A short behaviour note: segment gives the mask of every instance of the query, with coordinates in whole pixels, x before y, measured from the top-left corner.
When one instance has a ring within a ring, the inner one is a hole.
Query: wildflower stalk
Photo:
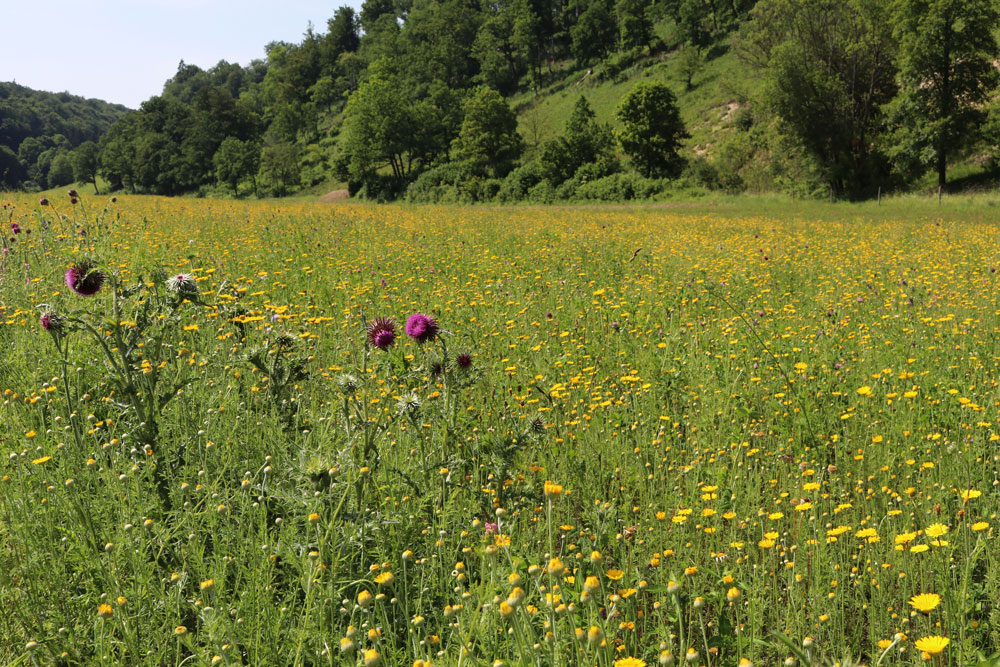
[[[76,446],[79,452],[83,451],[82,435],[78,424],[79,420],[74,418],[75,411],[73,407],[76,403],[71,392],[69,377],[69,338],[61,332],[53,333],[53,341],[60,356],[61,378],[65,394],[66,408],[66,417],[70,424]]]
[[[822,444],[812,426],[809,415],[794,382],[775,355],[743,313],[738,309],[724,296],[715,291],[712,285],[706,281],[706,291],[712,296],[718,299],[728,308],[743,322],[747,329],[772,361],[785,380],[791,392],[806,423],[810,438],[817,446]],[[836,453],[835,447],[832,452]]]

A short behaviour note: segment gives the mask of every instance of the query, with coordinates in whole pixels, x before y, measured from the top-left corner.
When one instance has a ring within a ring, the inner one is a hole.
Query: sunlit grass
[[[3,462],[0,466],[0,657],[4,664],[519,665],[774,665],[784,661],[901,664],[969,664],[1000,646],[1000,569],[995,540],[1000,432],[1000,235],[989,206],[973,202],[947,207],[910,199],[860,206],[803,205],[768,199],[678,208],[421,208],[86,197],[76,205],[54,195],[46,208],[27,196],[5,199],[0,313]],[[76,296],[65,283],[66,269],[82,259],[94,260],[109,279],[93,297]],[[403,325],[414,312],[434,315],[441,332],[422,344],[407,336]],[[366,325],[379,316],[395,320],[395,341],[384,350],[366,344]],[[54,338],[40,326],[41,305],[71,322]],[[176,288],[181,275],[196,286],[197,295]]]

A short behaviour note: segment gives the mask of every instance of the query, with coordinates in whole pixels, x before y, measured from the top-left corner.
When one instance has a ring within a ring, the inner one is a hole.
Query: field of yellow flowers
[[[740,211],[736,206],[671,208],[423,208],[65,196],[48,200],[4,194],[0,264],[0,419],[0,664],[11,665],[655,666],[973,665],[1000,651],[1000,551],[996,537],[1000,490],[1000,229],[989,214],[837,207]]]

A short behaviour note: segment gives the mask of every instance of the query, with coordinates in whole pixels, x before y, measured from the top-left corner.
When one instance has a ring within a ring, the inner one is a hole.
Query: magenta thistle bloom
[[[395,323],[392,319],[380,317],[371,322],[367,328],[367,340],[369,344],[381,350],[385,350],[394,344],[396,336],[395,329]]]
[[[433,340],[436,336],[438,332],[438,324],[434,317],[418,313],[415,313],[409,317],[406,323],[405,330],[407,334],[417,342],[421,344]]]
[[[467,353],[460,353],[457,357],[457,363],[460,369],[467,370],[471,366],[472,362],[471,356]]]
[[[65,274],[65,281],[68,287],[80,296],[91,296],[97,293],[103,285],[105,280],[105,275],[91,262],[86,259],[75,264],[68,269]]]

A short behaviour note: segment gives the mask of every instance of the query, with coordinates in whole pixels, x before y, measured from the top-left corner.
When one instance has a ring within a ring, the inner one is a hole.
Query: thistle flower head
[[[361,382],[357,376],[350,374],[343,374],[337,378],[338,388],[346,395],[353,395],[360,388]]]
[[[95,264],[87,260],[81,260],[70,267],[65,274],[65,282],[70,289],[80,296],[92,296],[100,290],[106,279],[105,274],[98,269]]]
[[[46,309],[41,315],[39,320],[40,324],[44,330],[54,333],[62,330],[65,324],[65,317],[60,315],[52,309]]]
[[[392,319],[380,317],[372,321],[368,326],[366,330],[366,339],[370,345],[381,350],[385,350],[394,344],[396,336],[395,329],[395,323]]]
[[[189,274],[176,274],[166,279],[166,285],[168,290],[181,297],[192,297],[198,295],[198,290],[197,285],[193,277]]]
[[[434,340],[437,335],[439,328],[437,321],[433,317],[419,313],[415,313],[409,317],[406,323],[405,328],[406,333],[417,342],[421,344]]]

